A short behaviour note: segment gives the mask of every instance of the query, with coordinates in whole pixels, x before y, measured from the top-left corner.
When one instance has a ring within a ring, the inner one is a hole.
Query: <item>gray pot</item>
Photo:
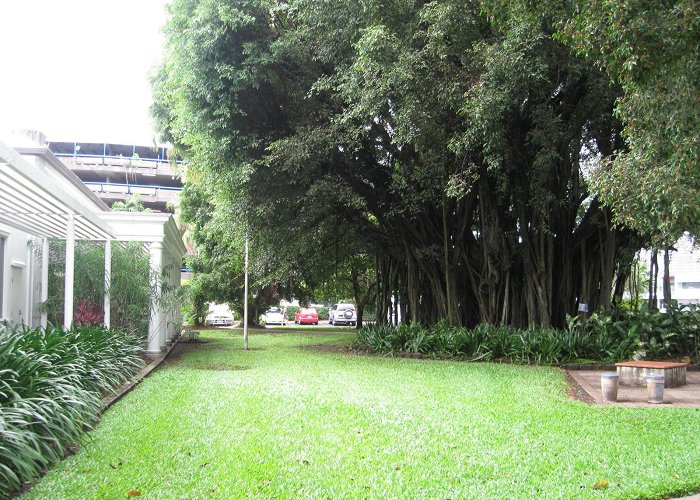
[[[603,401],[609,401],[613,402],[617,401],[618,386],[619,380],[619,375],[615,373],[602,373],[601,376],[601,385],[602,395]]]
[[[664,386],[665,378],[663,375],[650,375],[646,377],[647,385],[647,395],[649,403],[658,404],[663,403]]]

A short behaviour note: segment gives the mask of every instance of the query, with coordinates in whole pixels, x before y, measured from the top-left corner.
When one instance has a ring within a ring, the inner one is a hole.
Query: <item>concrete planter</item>
[[[617,401],[618,386],[619,380],[619,375],[614,373],[602,373],[601,376],[601,383],[602,397],[604,401],[609,401],[613,402]]]
[[[647,391],[648,403],[659,404],[663,403],[664,386],[665,378],[663,375],[650,375],[646,377],[647,385]]]

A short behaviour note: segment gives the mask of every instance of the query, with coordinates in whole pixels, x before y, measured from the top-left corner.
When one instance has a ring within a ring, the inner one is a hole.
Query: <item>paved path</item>
[[[664,405],[647,403],[646,387],[637,387],[619,386],[617,402],[606,402],[602,400],[600,377],[601,373],[615,373],[611,372],[581,370],[572,370],[568,372],[575,381],[599,404],[614,406],[669,407],[700,408],[700,371],[687,371],[687,385],[674,388],[665,388],[664,393]]]

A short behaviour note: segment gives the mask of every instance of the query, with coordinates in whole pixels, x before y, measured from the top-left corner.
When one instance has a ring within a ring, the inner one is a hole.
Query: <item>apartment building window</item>
[[[681,288],[684,289],[700,289],[700,282],[685,282],[681,283]]]

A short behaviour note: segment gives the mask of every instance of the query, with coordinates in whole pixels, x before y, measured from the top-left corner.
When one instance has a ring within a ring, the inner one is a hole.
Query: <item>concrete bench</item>
[[[620,385],[633,386],[646,386],[646,377],[650,375],[658,375],[664,377],[664,386],[668,388],[686,385],[686,373],[687,363],[651,361],[630,361],[624,362],[616,363],[617,370]]]

